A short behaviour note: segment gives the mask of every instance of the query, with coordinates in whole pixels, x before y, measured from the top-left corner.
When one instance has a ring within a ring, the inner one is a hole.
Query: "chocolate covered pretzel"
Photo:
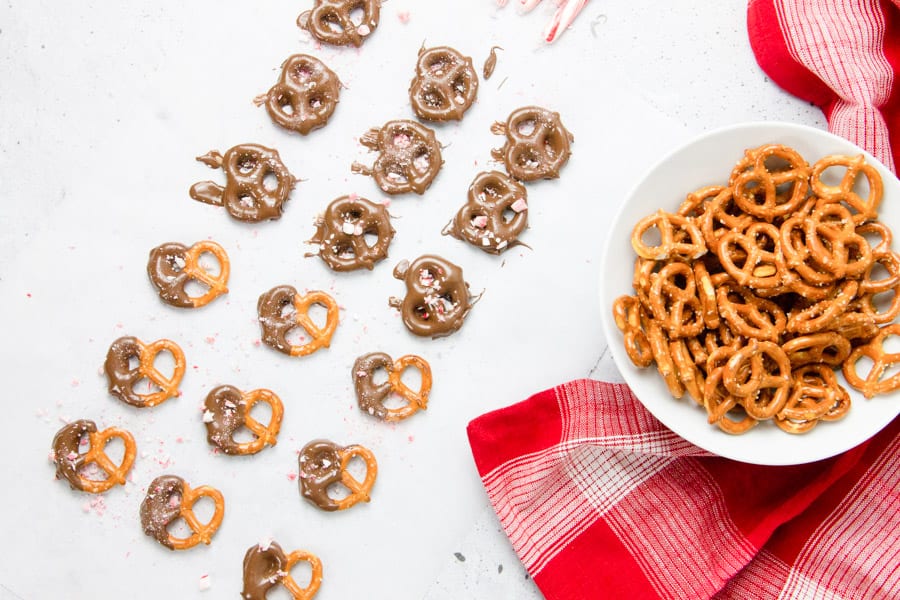
[[[421,194],[429,187],[442,166],[441,147],[432,130],[414,121],[406,120],[390,121],[380,128],[372,128],[359,139],[360,143],[373,151],[378,151],[379,155],[371,169],[355,161],[350,169],[354,172],[373,177],[381,189],[388,194],[400,194],[410,192]]]
[[[416,74],[410,85],[409,92],[410,100],[413,111],[420,118],[432,121],[460,120],[476,99],[478,87],[478,77],[471,58],[463,55],[455,49],[444,46],[427,49],[423,46],[420,50],[416,68]]]
[[[178,388],[187,367],[184,354],[180,347],[172,341],[163,339],[146,344],[134,336],[124,336],[114,341],[109,348],[104,365],[104,371],[107,377],[109,393],[127,404],[138,407],[153,407],[178,394]],[[154,366],[157,356],[164,351],[168,351],[174,359],[174,367],[171,376],[164,375]],[[136,391],[135,386],[145,378],[159,389],[143,393]],[[138,365],[131,366],[131,359],[137,359]]]
[[[315,596],[322,582],[323,570],[321,559],[306,551],[298,550],[286,554],[277,542],[272,541],[265,544],[256,544],[248,549],[245,555],[243,565],[243,581],[242,600],[266,600],[268,591],[279,584],[283,586],[295,600],[309,600]],[[307,562],[311,568],[310,583],[304,588],[300,588],[289,572],[298,562]]]
[[[316,234],[307,242],[318,245],[317,255],[334,271],[349,271],[361,268],[372,269],[375,263],[387,257],[389,246],[395,232],[390,222],[390,216],[384,205],[374,203],[363,197],[352,195],[339,197],[330,203],[323,214],[316,219]],[[365,235],[372,235],[376,237],[374,244],[368,245]]]
[[[198,201],[217,206],[223,206],[233,218],[247,222],[280,219],[285,204],[297,181],[286,168],[277,151],[257,144],[241,144],[228,149],[223,156],[215,149],[195,159],[212,168],[223,169],[226,177],[225,188],[211,181],[196,182],[190,189],[190,196]],[[273,175],[275,179],[274,186],[269,186],[266,180],[267,175]]]
[[[436,338],[450,335],[461,327],[473,304],[468,283],[464,280],[461,268],[441,257],[432,255],[423,255],[411,263],[403,261],[396,266],[393,273],[395,278],[405,282],[407,291],[403,300],[392,296],[389,300],[389,305],[399,310],[404,324],[411,333],[419,336]]]
[[[305,135],[316,129],[324,127],[337,106],[341,85],[337,75],[320,60],[310,55],[296,54],[288,58],[283,64],[280,79],[265,95],[259,97],[254,101],[259,105],[264,104],[272,120],[281,127]]]
[[[312,504],[325,511],[344,510],[360,502],[368,502],[370,493],[377,475],[377,465],[374,455],[367,449],[358,445],[342,447],[329,440],[312,440],[301,449],[298,459],[299,467],[299,486],[301,495]],[[366,474],[362,482],[355,479],[347,470],[349,462],[353,457],[360,457],[366,464]],[[342,498],[333,497],[329,492],[329,487],[340,484],[350,492]]]
[[[261,295],[258,301],[258,316],[262,334],[263,343],[283,353],[293,356],[304,356],[324,347],[329,347],[331,338],[338,324],[339,318],[339,308],[335,300],[325,292],[313,291],[301,296],[292,286],[285,285],[276,287]],[[321,327],[312,321],[308,313],[313,304],[321,305],[327,309],[326,323]],[[297,327],[302,328],[312,339],[300,345],[291,344],[287,339],[289,332]]]
[[[553,179],[559,177],[560,170],[567,162],[571,154],[570,145],[574,140],[573,135],[563,126],[558,113],[534,106],[520,108],[512,112],[505,123],[495,122],[490,129],[493,133],[506,136],[506,140],[502,148],[492,150],[491,154],[495,160],[503,161],[509,174],[520,181],[532,181],[540,179]]]
[[[364,412],[384,421],[399,421],[411,416],[421,409],[426,409],[432,382],[430,365],[421,357],[413,355],[405,355],[395,361],[384,352],[374,352],[358,357],[353,366],[353,380],[359,407]],[[408,366],[419,370],[421,377],[421,383],[418,391],[411,390],[401,379],[403,372]],[[406,402],[404,406],[397,408],[389,408],[384,404],[392,394],[396,394]],[[375,373],[382,369],[387,372],[388,378],[381,383],[375,383]]]
[[[228,455],[243,455],[254,454],[260,451],[267,445],[275,446],[280,428],[283,414],[283,404],[277,395],[267,389],[257,389],[246,393],[231,385],[221,385],[211,390],[205,399],[203,419],[207,429],[207,438],[209,443]],[[260,402],[270,405],[271,415],[268,424],[259,423],[250,414],[253,406]],[[247,428],[254,436],[254,440],[246,442],[236,442],[233,435],[242,428]]]
[[[172,475],[163,475],[154,479],[148,487],[146,495],[140,506],[140,519],[144,533],[171,550],[184,550],[203,543],[208,545],[221,524],[224,516],[224,498],[217,489],[207,486],[192,488],[182,478]],[[207,523],[201,523],[193,511],[194,503],[204,497],[211,498],[215,506],[213,515]],[[186,538],[180,538],[168,531],[169,525],[178,519],[183,519],[192,533]]]
[[[101,493],[107,491],[116,485],[125,485],[126,477],[134,462],[136,455],[136,446],[134,438],[128,431],[117,428],[108,428],[100,432],[93,421],[82,419],[67,424],[58,431],[52,440],[52,455],[56,468],[56,477],[67,480],[72,489],[93,493]],[[117,466],[105,453],[105,446],[112,438],[118,438],[123,441],[125,449],[121,462]],[[88,464],[95,464],[105,475],[105,479],[94,479],[81,472]],[[82,438],[86,438],[87,444],[83,449]]]
[[[488,253],[498,254],[519,243],[517,238],[527,226],[527,193],[525,187],[517,181],[498,171],[479,173],[469,188],[467,203],[460,208],[456,215],[444,229],[443,233],[467,242]]]
[[[308,31],[317,40],[324,43],[340,46],[346,45],[361,46],[364,40],[374,32],[378,25],[380,14],[380,0],[315,0],[315,4],[312,10],[303,12],[298,16],[297,25],[301,28]],[[362,10],[362,18],[358,24],[353,21],[352,12],[356,10]]]
[[[179,308],[196,308],[204,306],[220,295],[227,293],[227,283],[230,271],[230,263],[224,249],[217,243],[210,241],[203,241],[195,244],[189,248],[181,243],[172,242],[163,244],[151,250],[147,267],[147,272],[151,282],[157,290],[159,296],[166,303]],[[200,264],[200,257],[204,254],[213,254],[220,266],[218,275],[213,275]],[[191,296],[186,289],[186,285],[192,281],[202,284],[208,289],[199,296]]]

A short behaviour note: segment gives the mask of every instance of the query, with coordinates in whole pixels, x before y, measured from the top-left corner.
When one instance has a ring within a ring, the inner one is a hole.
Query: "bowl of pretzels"
[[[900,180],[873,156],[846,140],[819,129],[787,123],[747,123],[708,132],[676,150],[655,165],[626,198],[614,220],[601,263],[600,297],[604,332],[617,367],[634,394],[655,417],[681,437],[716,455],[754,464],[785,465],[818,461],[857,446],[886,426],[900,411],[900,256],[892,245],[893,231],[900,232]]]

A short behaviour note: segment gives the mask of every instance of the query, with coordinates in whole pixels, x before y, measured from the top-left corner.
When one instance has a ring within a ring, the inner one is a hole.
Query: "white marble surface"
[[[237,597],[243,551],[263,537],[316,552],[325,562],[325,581],[318,598],[539,598],[491,513],[472,462],[464,429],[470,419],[577,376],[619,379],[600,330],[597,301],[597,261],[607,224],[627,192],[656,160],[694,135],[722,125],[751,120],[784,120],[825,127],[819,111],[778,91],[758,70],[746,40],[743,0],[716,3],[591,0],[572,29],[550,48],[539,42],[552,2],[524,17],[489,0],[386,1],[378,33],[360,49],[317,48],[293,22],[307,2],[160,1],[55,3],[44,0],[5,0],[0,7],[0,286],[6,451],[0,454],[5,482],[0,525],[7,547],[0,565],[0,598]],[[368,273],[335,274],[303,254],[314,216],[337,195],[353,192],[376,199],[384,198],[371,181],[348,171],[352,160],[370,160],[355,138],[390,118],[411,118],[406,90],[420,45],[451,44],[481,63],[493,44],[503,46],[496,71],[461,124],[439,126],[446,165],[425,197],[394,197],[390,206],[397,234],[388,259]],[[559,180],[529,185],[530,228],[522,238],[530,247],[493,257],[440,234],[477,171],[491,167],[489,150],[499,143],[488,127],[518,106],[534,102],[558,110],[576,138],[573,157]],[[193,182],[215,176],[193,157],[245,141],[276,146],[292,172],[302,179],[281,221],[250,226],[233,222],[220,210],[191,201],[186,192]],[[405,331],[386,299],[402,291],[390,271],[397,260],[437,252],[461,265],[475,292],[486,291],[461,331],[444,340],[418,340]],[[56,481],[46,458],[52,436],[65,420],[83,417],[132,429],[140,447],[132,482],[93,500]],[[136,511],[148,482],[166,471],[221,488],[228,500],[225,522],[211,545],[175,555],[141,534]],[[124,334],[177,340],[189,357],[182,397],[145,412],[121,405],[108,396],[99,370],[110,341]],[[314,436],[365,444],[376,453],[381,468],[371,503],[340,514],[322,514],[301,500],[294,481],[297,449]],[[244,461],[211,455],[197,408],[211,386],[270,387],[282,396],[287,410],[278,445]],[[232,277],[228,296],[195,313],[169,309],[155,298],[144,271],[148,249],[165,241],[193,242],[208,236],[220,241],[232,256]],[[292,360],[259,345],[254,306],[259,293],[281,283],[332,292],[344,309],[331,349]],[[428,411],[394,427],[375,422],[357,410],[349,380],[354,357],[372,350],[422,354],[434,367],[435,384]],[[326,128],[303,138],[278,130],[251,100],[274,83],[282,60],[296,52],[314,53],[331,66],[345,83],[340,105]],[[200,590],[204,573],[212,587]]]

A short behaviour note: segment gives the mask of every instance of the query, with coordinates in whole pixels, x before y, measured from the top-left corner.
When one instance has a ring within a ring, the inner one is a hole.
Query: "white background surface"
[[[57,2],[5,0],[0,8],[0,287],[6,450],[0,457],[5,482],[0,527],[6,545],[0,565],[0,598],[237,597],[245,549],[265,537],[319,554],[326,567],[320,598],[539,598],[498,528],[471,460],[464,427],[472,418],[574,377],[620,378],[607,353],[597,307],[598,260],[610,219],[642,174],[669,150],[707,129],[747,120],[786,120],[824,127],[819,111],[776,90],[757,67],[747,44],[743,0],[717,3],[591,0],[572,29],[550,48],[539,41],[551,4],[523,17],[488,0],[386,1],[377,33],[360,49],[317,48],[293,21],[309,2]],[[317,259],[302,258],[315,214],[346,192],[382,199],[373,181],[349,172],[352,161],[371,162],[355,138],[391,118],[412,118],[406,91],[422,43],[452,45],[481,64],[494,44],[502,46],[497,69],[462,122],[439,127],[446,165],[425,197],[394,197],[390,207],[397,233],[388,258],[371,272],[333,274]],[[496,258],[440,234],[477,171],[492,167],[489,151],[501,141],[488,128],[518,106],[535,103],[558,111],[575,137],[572,159],[558,181],[529,184],[530,228],[521,239],[534,250],[518,248]],[[246,141],[276,147],[299,183],[280,222],[237,224],[222,210],[192,201],[186,192],[194,181],[217,178],[193,157]],[[390,275],[394,263],[430,251],[461,264],[474,292],[486,291],[461,331],[444,340],[421,340],[407,333],[386,300],[403,289]],[[94,500],[55,480],[47,455],[52,437],[66,420],[82,417],[132,430],[140,452],[131,483]],[[225,522],[210,546],[172,554],[142,534],[136,512],[148,482],[167,471],[223,490],[227,504]],[[100,369],[110,342],[122,335],[174,339],[186,351],[188,366],[181,397],[151,410],[135,410],[108,397]],[[297,449],[316,436],[366,445],[376,453],[380,468],[371,503],[337,514],[322,513],[300,499],[294,480]],[[285,401],[286,413],[278,446],[246,459],[211,455],[198,407],[211,386],[270,387]],[[281,283],[331,292],[345,309],[331,349],[294,360],[257,344],[256,298]],[[420,354],[432,363],[435,382],[428,411],[393,427],[370,419],[355,408],[349,369],[357,355],[374,350]],[[209,236],[227,248],[233,264],[229,295],[198,311],[180,311],[160,304],[145,276],[148,249],[168,240],[190,243]],[[296,52],[313,53],[337,72],[346,86],[329,126],[304,138],[279,130],[251,100],[275,83],[283,59]],[[200,591],[203,574],[209,574],[212,588]]]

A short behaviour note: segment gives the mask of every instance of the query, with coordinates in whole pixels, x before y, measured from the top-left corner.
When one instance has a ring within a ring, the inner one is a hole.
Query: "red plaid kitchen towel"
[[[749,0],[747,17],[750,42],[758,63],[774,82],[787,91],[822,108],[832,132],[849,140],[868,151],[896,173],[896,161],[900,159],[900,28],[900,0]]]
[[[900,417],[867,443],[832,459],[799,466],[769,467],[750,465],[712,456],[673,434],[646,411],[625,385],[579,380],[539,393],[518,404],[478,417],[467,429],[475,461],[492,504],[517,553],[548,600],[668,598],[831,598],[850,599],[900,598]]]

